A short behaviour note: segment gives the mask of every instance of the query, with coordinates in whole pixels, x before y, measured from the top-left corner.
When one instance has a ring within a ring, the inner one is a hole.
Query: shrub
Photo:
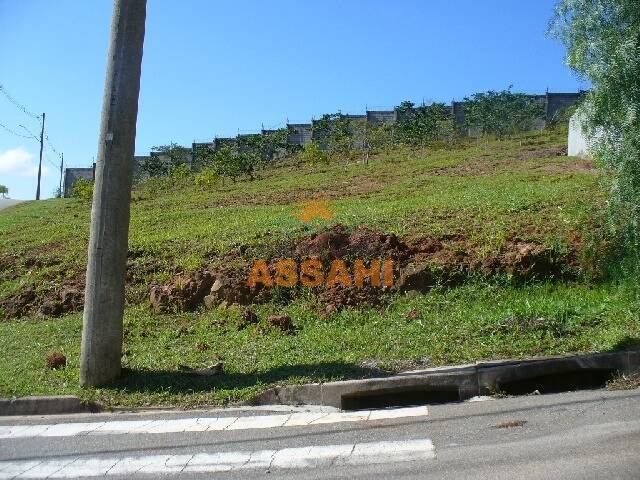
[[[170,170],[181,165],[186,165],[190,162],[191,150],[185,147],[180,146],[174,143],[168,145],[156,146],[152,148],[152,152],[150,156],[145,159],[140,166],[142,172],[151,177],[156,176],[163,176],[168,175]]]
[[[358,143],[362,144],[363,140],[363,125],[359,122],[339,113],[333,114],[325,114],[319,119],[314,122],[313,129],[313,134],[320,149],[327,151],[329,158],[345,157],[350,158],[354,149],[359,147]]]
[[[211,165],[214,170],[221,176],[228,177],[235,181],[239,177],[243,175],[248,175],[252,180],[254,177],[254,173],[260,161],[260,157],[259,152],[255,151],[240,152],[228,146],[224,146],[213,154]]]
[[[264,162],[269,162],[288,154],[292,153],[296,146],[288,143],[288,130],[285,128],[275,129],[277,130],[266,131],[262,137],[261,148],[261,157]]]
[[[168,171],[168,176],[176,180],[182,180],[188,177],[191,172],[189,166],[186,164],[178,164],[169,166]]]
[[[409,145],[423,145],[430,142],[441,139],[442,136],[449,135],[453,127],[450,111],[449,107],[442,103],[433,103],[429,105],[415,106],[411,101],[405,101],[396,107],[398,115],[398,121],[395,127],[395,138],[397,142]]]
[[[622,239],[628,250],[633,265],[640,269],[640,92],[640,58],[638,54],[640,34],[640,11],[637,0],[561,0],[556,8],[556,13],[551,23],[549,32],[565,44],[567,49],[566,62],[576,73],[591,83],[591,89],[578,111],[586,118],[583,126],[587,137],[595,139],[594,154],[610,175],[611,181],[611,195],[609,200],[611,231]]]
[[[207,189],[215,186],[219,184],[222,178],[214,167],[205,167],[199,172],[195,175],[194,179],[195,185],[203,189]]]
[[[82,178],[75,181],[72,187],[71,197],[78,198],[84,200],[92,200],[94,182],[90,181]]]
[[[315,166],[321,164],[327,164],[329,160],[328,156],[325,152],[321,150],[317,142],[314,141],[309,143],[305,146],[303,150],[300,154],[300,159],[305,163]]]
[[[542,102],[523,93],[513,93],[510,88],[499,92],[491,91],[476,93],[469,98],[465,98],[465,104],[464,109],[466,126],[479,128],[483,134],[492,134],[500,138],[533,129],[537,120],[544,117],[544,106]]]

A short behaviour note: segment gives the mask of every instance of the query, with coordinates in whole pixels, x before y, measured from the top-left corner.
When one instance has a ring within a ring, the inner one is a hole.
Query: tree
[[[169,145],[154,146],[151,151],[151,155],[144,160],[141,165],[141,170],[150,176],[165,176],[169,173],[171,169],[181,165],[189,165],[191,161],[191,149],[173,143],[167,144]]]
[[[313,141],[305,145],[299,155],[301,161],[310,165],[315,166],[322,164],[327,164],[329,160],[327,155],[319,146],[317,142]]]
[[[326,150],[330,158],[343,157],[349,157],[354,146],[354,134],[350,119],[346,116],[339,113],[333,114],[325,114],[318,120],[314,122],[313,129],[313,136],[320,149]]]
[[[544,118],[544,105],[539,99],[522,93],[513,93],[510,88],[499,92],[495,91],[480,92],[464,99],[464,107],[465,123],[467,127],[479,128],[483,134],[492,134],[500,138],[520,132],[526,131],[533,128],[537,120]]]
[[[397,141],[409,145],[421,145],[441,139],[441,129],[445,127],[446,122],[452,122],[450,111],[449,107],[442,103],[434,103],[427,105],[416,106],[411,101],[405,101],[396,107],[398,121],[395,127],[395,132]]]
[[[566,63],[583,78],[591,81],[592,89],[587,94],[579,112],[585,120],[583,127],[587,136],[598,139],[594,147],[594,154],[613,175],[611,202],[613,215],[623,221],[624,231],[637,249],[638,243],[637,231],[640,220],[640,0],[561,0],[557,6],[549,30],[551,34],[564,43],[567,49]]]
[[[228,145],[222,145],[212,156],[211,166],[218,175],[230,178],[234,181],[243,175],[247,175],[253,180],[256,168],[260,161],[259,152],[255,150],[243,151],[235,149]]]
[[[270,162],[286,154],[291,154],[293,145],[288,143],[288,131],[285,127],[280,129],[264,131],[261,137],[260,149],[263,162]]]
[[[393,139],[393,131],[394,127],[393,125],[384,123],[374,124],[366,123],[366,136],[364,148],[369,153],[381,150],[391,146]]]
[[[199,171],[212,165],[213,159],[215,153],[214,142],[206,144],[198,144],[198,148],[193,151],[192,166],[195,171]]]
[[[8,192],[9,192],[8,187],[7,187],[4,185],[0,185],[0,194],[2,198],[7,198]]]

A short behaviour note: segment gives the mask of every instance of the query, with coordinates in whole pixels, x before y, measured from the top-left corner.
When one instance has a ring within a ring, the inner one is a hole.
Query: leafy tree
[[[195,171],[198,171],[211,165],[213,161],[215,151],[213,143],[204,145],[201,144],[193,153],[192,166]]]
[[[544,106],[542,102],[535,98],[522,93],[513,93],[510,88],[499,92],[495,91],[480,92],[464,99],[464,110],[466,126],[479,128],[483,134],[493,134],[500,138],[520,132],[532,129],[538,119],[544,118]]]
[[[154,146],[149,157],[142,162],[141,166],[141,170],[150,176],[164,176],[168,175],[171,169],[181,165],[189,165],[191,160],[191,149],[180,146],[174,143],[167,144],[169,145]]]
[[[592,88],[579,110],[585,121],[583,127],[588,137],[599,139],[594,148],[595,155],[613,175],[612,190],[612,211],[622,234],[630,241],[630,245],[638,251],[638,224],[640,220],[640,0],[561,0],[556,8],[555,15],[550,24],[550,33],[563,42],[567,49],[566,62],[578,74],[591,82]]]
[[[243,152],[253,151],[260,152],[262,148],[262,135],[258,134],[250,134],[248,135],[239,135],[236,140],[236,146],[238,151]]]
[[[340,156],[349,157],[354,147],[354,130],[352,124],[353,122],[347,117],[340,114],[334,119],[329,136],[329,154],[333,157]]]
[[[320,147],[316,141],[312,141],[304,146],[303,150],[300,153],[300,159],[305,163],[315,166],[328,163],[329,161],[328,155]]]
[[[184,180],[190,175],[191,171],[188,164],[184,163],[179,163],[181,164],[176,164],[170,165],[168,169],[167,176],[174,180]]]
[[[320,149],[326,150],[330,158],[345,157],[350,157],[353,149],[355,147],[354,140],[354,122],[346,116],[339,113],[333,114],[326,114],[314,123],[314,137]]]
[[[382,123],[374,125],[367,123],[366,126],[367,130],[366,131],[365,150],[372,152],[382,150],[391,146],[394,136],[393,125]]]
[[[0,185],[0,194],[2,198],[7,198],[8,192],[9,192],[8,187],[7,187],[4,185]]]
[[[217,185],[221,182],[221,177],[214,167],[207,166],[203,168],[195,175],[194,180],[195,184],[199,187],[205,189],[213,187]]]
[[[436,127],[438,138],[438,140],[444,142],[446,145],[451,146],[453,145],[457,138],[457,134],[455,126],[452,118],[448,118],[444,119],[436,119]]]
[[[447,122],[452,122],[450,111],[449,107],[442,103],[435,103],[428,105],[417,106],[413,103],[409,101],[405,101],[395,108],[398,116],[398,121],[395,127],[395,137],[398,142],[410,145],[422,145],[439,139],[441,135],[440,129],[444,127]]]
[[[254,174],[260,159],[259,153],[255,151],[246,151],[242,152],[228,145],[224,145],[213,154],[211,165],[217,174],[226,177],[230,178],[234,181],[243,175],[247,175],[253,180]]]
[[[260,149],[262,160],[265,162],[270,162],[284,154],[289,154],[293,153],[293,145],[288,144],[288,131],[285,127],[280,129],[265,131],[261,138]]]

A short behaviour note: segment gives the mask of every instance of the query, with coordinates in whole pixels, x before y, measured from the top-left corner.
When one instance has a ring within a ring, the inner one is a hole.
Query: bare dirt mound
[[[84,305],[84,283],[76,280],[72,280],[66,282],[59,286],[47,291],[41,292],[37,292],[33,285],[25,288],[20,292],[0,300],[0,320],[5,319],[19,318],[30,315],[36,314],[42,316],[59,317],[68,314],[81,311]]]
[[[167,285],[153,285],[150,291],[149,300],[152,310],[158,313],[193,311],[203,304],[210,309],[224,302],[230,304],[249,305],[253,303],[261,303],[269,299],[269,292],[260,285],[249,287],[247,283],[248,272],[226,268],[216,270],[210,270],[204,269],[190,274],[182,273],[175,276]]]
[[[38,314],[44,316],[59,317],[66,314],[82,311],[84,304],[84,283],[74,283],[65,285],[57,289],[51,296],[46,298],[40,305],[38,309]]]
[[[507,273],[515,282],[536,279],[559,279],[574,275],[573,253],[561,254],[543,245],[516,239],[508,241],[498,250],[489,254],[481,254],[481,249],[462,235],[423,238],[417,241],[404,241],[396,236],[364,227],[357,227],[350,230],[340,224],[316,233],[299,238],[286,245],[275,246],[274,251],[278,252],[272,261],[283,258],[293,259],[297,262],[311,258],[320,260],[326,271],[333,260],[344,260],[347,265],[357,259],[367,262],[373,260],[392,260],[394,267],[394,285],[390,288],[372,285],[368,278],[362,286],[349,285],[319,286],[314,289],[326,313],[363,304],[378,305],[384,302],[385,294],[392,290],[425,292],[438,285],[453,286],[478,275],[486,277]],[[202,305],[213,307],[221,303],[247,305],[268,301],[276,290],[261,285],[249,287],[247,281],[252,261],[246,257],[245,268],[202,270],[186,276],[182,273],[166,285],[152,288],[150,298],[151,307],[158,312],[181,310],[192,310]],[[299,287],[281,288],[278,297],[282,300],[282,290],[286,290],[285,298],[294,298],[300,291]],[[274,273],[273,262],[269,270]]]
[[[500,248],[487,254],[462,235],[445,239],[428,238],[416,243],[414,247],[414,254],[409,261],[400,271],[396,287],[402,291],[425,291],[437,285],[453,286],[462,283],[470,278],[479,276],[487,278],[498,275],[508,275],[513,282],[520,283],[531,280],[557,280],[574,278],[579,268],[577,264],[575,251],[558,252],[551,248],[538,243],[524,241],[517,239],[509,240]]]
[[[9,296],[0,301],[0,310],[3,311],[6,319],[15,318],[19,318],[29,314],[36,299],[36,294],[35,290],[31,285],[17,294]]]
[[[309,258],[317,258],[326,263],[336,259],[359,259],[363,260],[376,259],[389,259],[399,262],[405,262],[412,253],[412,248],[401,240],[394,234],[389,234],[364,227],[357,227],[350,232],[341,224],[297,240],[290,250],[294,258],[300,259]]]
[[[149,305],[155,312],[164,313],[196,310],[202,306],[213,308],[222,303],[245,305],[264,303],[272,299],[286,303],[302,292],[302,287],[266,287],[262,285],[249,286],[247,282],[253,261],[259,257],[267,261],[271,275],[275,275],[274,262],[278,259],[292,259],[299,265],[304,260],[313,258],[322,261],[325,279],[332,260],[343,260],[348,267],[353,279],[355,259],[367,265],[373,260],[391,260],[393,264],[393,287],[373,286],[367,276],[362,286],[323,283],[312,289],[323,306],[323,311],[327,313],[364,304],[376,306],[384,303],[386,294],[391,291],[412,291],[425,292],[438,285],[455,286],[477,276],[488,277],[505,274],[515,281],[574,278],[578,269],[576,251],[580,244],[570,245],[565,251],[559,252],[539,243],[513,238],[504,243],[500,248],[488,253],[463,235],[455,235],[423,238],[418,240],[403,240],[395,235],[364,227],[349,229],[341,225],[331,227],[280,245],[268,246],[268,251],[276,252],[267,259],[250,248],[211,259],[212,263],[194,272],[178,272],[168,283],[147,288]],[[59,285],[41,293],[31,286],[16,294],[0,300],[0,319],[10,319],[34,314],[55,317],[82,310],[84,301],[84,279],[79,274],[75,279],[65,280]],[[138,284],[129,279],[127,288],[140,288]]]
[[[526,159],[549,158],[559,156],[567,156],[567,145],[556,145],[542,148],[538,146],[534,146],[527,148],[521,149],[518,153],[518,157],[521,159]]]
[[[356,307],[360,305],[365,304],[373,306],[377,306],[381,304],[383,300],[382,294],[387,292],[386,290],[368,285],[364,285],[360,287],[353,286],[349,287],[338,286],[323,290],[319,295],[320,301],[325,305],[323,313],[328,314],[349,307]]]

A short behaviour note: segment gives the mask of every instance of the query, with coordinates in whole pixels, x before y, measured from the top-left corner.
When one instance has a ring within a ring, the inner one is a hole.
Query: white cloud
[[[37,175],[38,167],[33,155],[21,147],[19,147],[0,152],[0,173],[11,174],[15,174],[27,177],[33,177]],[[43,175],[46,169],[43,163],[42,169]]]

